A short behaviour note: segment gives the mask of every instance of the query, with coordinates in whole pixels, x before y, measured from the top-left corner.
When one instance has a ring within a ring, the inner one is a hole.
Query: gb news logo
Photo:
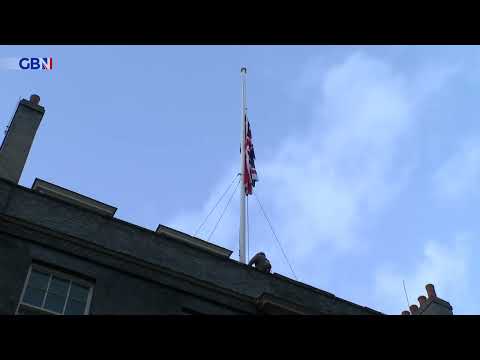
[[[54,62],[52,57],[23,57],[19,58],[0,58],[0,69],[9,70],[22,70],[31,71],[35,70],[40,71],[49,71],[53,69]]]
[[[25,70],[52,70],[53,68],[53,61],[52,57],[40,58],[32,57],[30,58],[21,58],[19,61],[19,65],[20,69]]]

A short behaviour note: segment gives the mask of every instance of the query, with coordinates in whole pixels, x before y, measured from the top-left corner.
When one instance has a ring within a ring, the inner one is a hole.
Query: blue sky
[[[480,313],[480,289],[475,286],[480,267],[474,259],[478,251],[480,185],[480,47],[469,46],[47,46],[1,46],[0,57],[54,57],[52,72],[0,70],[0,126],[7,126],[19,98],[25,98],[37,92],[46,111],[19,184],[30,187],[36,176],[118,207],[117,217],[153,230],[160,223],[192,234],[238,171],[241,100],[239,67],[248,67],[248,104],[260,181],[255,188],[268,213],[299,280],[349,300],[387,313],[398,314],[407,307],[402,283],[405,279],[410,302],[425,293],[424,284],[435,283],[438,295],[451,303],[456,314]],[[272,262],[273,271],[292,277],[289,269],[254,199],[250,199],[250,255],[263,249]],[[233,201],[210,241],[234,250],[233,258],[238,259],[238,195]],[[219,216],[225,199],[198,236],[206,239]]]

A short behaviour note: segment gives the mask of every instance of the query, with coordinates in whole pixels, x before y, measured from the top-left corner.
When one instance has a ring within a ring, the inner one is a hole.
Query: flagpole
[[[245,201],[246,199],[244,177],[245,167],[245,118],[247,109],[246,106],[246,74],[247,70],[245,67],[241,67],[242,89],[242,104],[241,133],[241,145],[240,168],[241,181],[240,192],[240,221],[239,244],[239,254],[240,262],[246,264],[245,243]]]

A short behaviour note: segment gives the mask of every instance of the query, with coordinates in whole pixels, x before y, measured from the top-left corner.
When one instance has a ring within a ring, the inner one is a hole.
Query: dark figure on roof
[[[255,268],[261,271],[266,273],[270,273],[271,271],[271,265],[269,261],[266,257],[265,253],[261,252],[259,252],[252,258],[248,264],[250,266],[255,266]]]

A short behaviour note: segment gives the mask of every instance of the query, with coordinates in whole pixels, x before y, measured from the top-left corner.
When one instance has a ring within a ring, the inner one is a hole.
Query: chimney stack
[[[434,298],[438,297],[436,295],[435,289],[433,284],[427,284],[425,287],[427,292],[428,298]]]
[[[410,312],[413,316],[414,315],[418,312],[418,308],[419,309],[417,305],[410,305]]]
[[[453,315],[453,309],[451,305],[446,301],[438,297],[437,297],[434,285],[432,284],[427,284],[425,287],[427,292],[428,298],[426,296],[422,295],[418,297],[419,307],[416,305],[411,305],[410,308],[412,315]]]
[[[39,105],[40,99],[40,97],[38,95],[34,94],[33,93],[30,97],[30,102],[34,104],[35,105]]]
[[[40,99],[39,95],[32,94],[29,101],[22,99],[19,103],[12,120],[9,126],[0,149],[0,177],[18,184],[29,154],[37,130],[45,112],[45,109],[39,105]]]

